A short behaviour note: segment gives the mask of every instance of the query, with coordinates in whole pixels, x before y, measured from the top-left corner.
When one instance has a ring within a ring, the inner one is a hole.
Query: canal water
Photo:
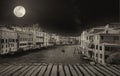
[[[6,57],[2,58],[1,56],[0,59],[0,63],[17,63],[15,64],[20,63],[56,63],[71,64],[79,63],[83,64],[88,62],[87,61],[83,59],[83,57],[80,52],[82,50],[78,48],[80,46],[76,45],[73,45],[69,46],[57,46],[52,48],[39,50],[32,50],[37,52],[32,52],[18,56]]]

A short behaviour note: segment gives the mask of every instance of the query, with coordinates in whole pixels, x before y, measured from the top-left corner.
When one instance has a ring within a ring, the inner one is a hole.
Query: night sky
[[[84,29],[90,28],[95,26],[99,26],[104,25],[108,23],[114,22],[118,22],[119,18],[119,0],[0,0],[0,24],[9,24],[26,25],[30,25],[35,23],[39,23],[41,27],[45,30],[52,32],[55,32],[61,34],[73,35],[77,35],[81,33],[81,31],[86,30]],[[26,11],[26,15],[22,18],[18,18],[13,14],[13,10],[16,5],[21,5],[25,7]]]

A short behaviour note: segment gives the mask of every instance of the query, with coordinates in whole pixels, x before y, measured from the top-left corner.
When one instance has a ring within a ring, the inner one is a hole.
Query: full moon
[[[13,11],[15,16],[20,18],[24,16],[26,12],[25,8],[22,6],[17,6],[13,9],[15,10]]]

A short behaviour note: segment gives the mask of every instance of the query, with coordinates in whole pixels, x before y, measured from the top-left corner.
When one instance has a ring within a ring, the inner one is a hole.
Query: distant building
[[[44,34],[42,30],[39,26],[40,25],[36,24],[31,26],[26,26],[23,28],[22,28],[24,32],[31,33],[34,35],[30,37],[33,39],[33,44],[32,42],[33,46],[34,49],[39,49],[43,47],[44,39]]]
[[[18,37],[18,49],[21,50],[25,51],[31,48],[33,48],[33,37],[32,39],[33,35],[32,33],[28,33],[27,31],[27,33],[22,31],[17,31]]]
[[[60,36],[56,35],[55,38],[56,43],[55,41],[55,43],[56,45],[60,45]]]
[[[69,44],[68,39],[69,41],[68,37],[62,36],[60,36],[60,45],[65,45]]]
[[[50,35],[49,42],[50,46],[52,46],[56,45],[56,35],[54,34],[48,34]]]
[[[75,42],[76,44],[80,44],[81,42],[81,37],[80,36],[76,36],[75,38]]]
[[[44,32],[44,47],[49,47],[50,45],[49,41],[50,37],[50,35],[49,34]]]

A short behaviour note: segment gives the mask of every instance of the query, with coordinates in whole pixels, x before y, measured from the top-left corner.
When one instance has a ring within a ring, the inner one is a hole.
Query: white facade
[[[50,46],[49,42],[50,36],[48,33],[44,33],[44,47],[46,47]]]
[[[25,32],[19,31],[17,32],[18,36],[18,51],[19,49],[25,51],[30,49],[33,48],[33,40],[32,36],[33,38],[33,34],[29,32]]]
[[[44,36],[44,32],[42,32],[42,31],[38,24],[36,24],[32,26],[27,26],[22,30],[27,32],[30,33],[30,31],[33,35],[30,37],[33,39],[33,43],[32,41],[33,45],[34,50],[35,49],[39,49],[43,47]]]
[[[60,45],[60,36],[56,35],[55,37],[56,43],[56,45]]]
[[[118,50],[120,45],[120,29],[115,30],[117,29],[116,28],[114,29],[115,28],[110,28],[108,24],[106,27],[100,28],[95,28],[95,30],[93,29],[87,32],[89,33],[87,33],[84,31],[81,35],[81,46],[83,50],[83,55],[85,51],[86,52],[85,54],[87,57],[92,59],[99,63],[103,64],[107,64],[106,63],[107,56],[108,58],[111,54],[117,52],[114,50]],[[110,49],[112,51],[109,51]],[[109,50],[107,50],[108,48]]]
[[[88,51],[87,53],[88,49],[87,51],[88,43],[88,32],[87,31],[83,31],[81,35],[81,43],[82,53],[85,55],[87,55]]]
[[[13,53],[17,51],[17,33],[14,31],[4,27],[1,27],[0,30],[0,54],[2,54]]]

